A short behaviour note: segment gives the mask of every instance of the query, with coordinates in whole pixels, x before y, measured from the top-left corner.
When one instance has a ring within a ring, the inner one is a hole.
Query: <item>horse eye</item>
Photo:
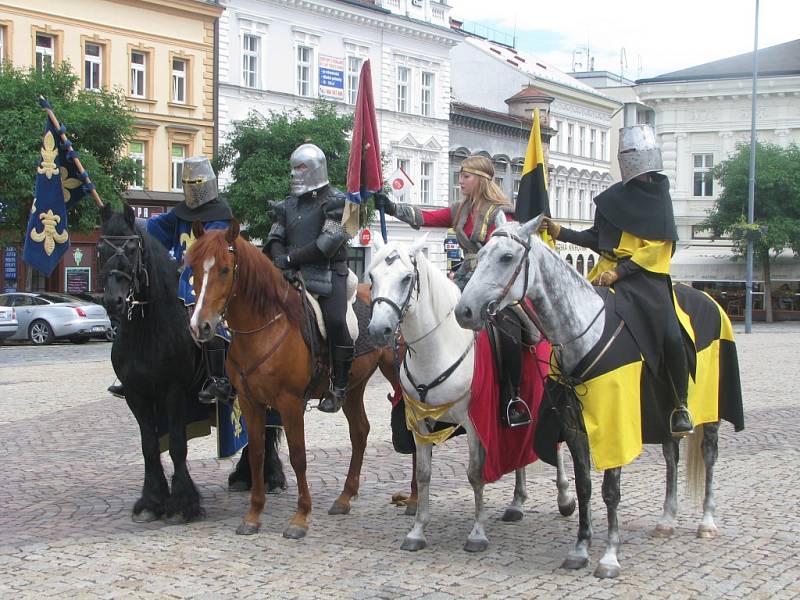
[[[229,267],[225,266],[224,266],[220,269],[220,273],[223,275],[227,275],[229,272]]]
[[[403,285],[404,284],[408,284],[411,280],[412,278],[410,274],[406,274],[402,280]]]
[[[501,258],[501,262],[507,263],[512,261],[514,257],[512,253],[504,253]]]

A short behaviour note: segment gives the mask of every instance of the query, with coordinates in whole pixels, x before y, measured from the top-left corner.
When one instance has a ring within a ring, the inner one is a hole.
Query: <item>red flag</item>
[[[383,182],[377,122],[374,104],[371,70],[369,60],[365,60],[361,68],[356,106],[351,149],[347,175],[347,201],[342,222],[351,235],[355,235],[360,226],[359,214],[362,203],[367,201],[371,195],[381,190]]]

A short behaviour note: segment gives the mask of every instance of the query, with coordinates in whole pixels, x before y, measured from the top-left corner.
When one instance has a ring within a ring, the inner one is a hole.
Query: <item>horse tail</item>
[[[694,433],[688,436],[685,455],[686,477],[686,486],[690,502],[695,506],[701,506],[705,491],[705,464],[703,459],[702,444],[704,433],[703,425],[699,425],[695,427]]]

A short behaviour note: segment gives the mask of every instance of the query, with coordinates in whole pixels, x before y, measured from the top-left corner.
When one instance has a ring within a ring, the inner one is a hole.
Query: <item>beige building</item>
[[[142,217],[159,211],[180,199],[182,164],[185,158],[197,154],[213,155],[216,143],[215,120],[215,34],[222,9],[214,0],[0,0],[0,55],[18,67],[41,66],[68,60],[81,78],[84,89],[123,88],[132,111],[137,113],[135,124],[136,135],[129,148],[130,154],[143,164],[143,177],[131,189],[128,196]]]

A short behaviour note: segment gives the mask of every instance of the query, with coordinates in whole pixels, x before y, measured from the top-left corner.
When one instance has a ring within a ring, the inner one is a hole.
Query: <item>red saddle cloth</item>
[[[544,380],[549,370],[550,344],[544,340],[535,347],[535,353],[523,351],[522,374],[520,389],[520,396],[527,405],[533,420],[530,425],[512,428],[502,426],[499,416],[499,379],[487,332],[483,329],[476,340],[475,364],[471,390],[469,416],[486,451],[486,458],[483,471],[483,478],[486,483],[494,482],[504,475],[533,462],[538,459],[533,447],[535,428],[544,387]]]

